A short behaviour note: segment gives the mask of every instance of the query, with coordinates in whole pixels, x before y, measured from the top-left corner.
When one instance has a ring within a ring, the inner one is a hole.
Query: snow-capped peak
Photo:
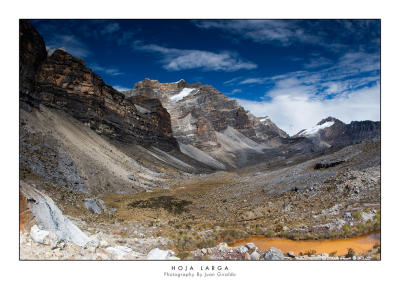
[[[177,94],[170,97],[169,100],[174,102],[178,102],[179,101],[190,94],[193,90],[196,90],[193,88],[183,88],[182,91]]]
[[[331,126],[336,122],[332,121],[328,121],[321,124],[317,125],[309,129],[306,129],[300,132],[299,135],[302,136],[307,135],[311,135],[315,134],[320,130]]]
[[[265,117],[265,118],[260,119],[260,122],[265,122],[270,119],[268,118],[270,117]]]

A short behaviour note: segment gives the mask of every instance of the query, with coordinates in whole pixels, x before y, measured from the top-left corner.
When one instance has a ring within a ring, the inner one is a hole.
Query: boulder
[[[254,243],[247,243],[245,246],[250,250],[255,250],[257,248]]]
[[[130,253],[132,252],[132,249],[128,247],[124,246],[118,246],[114,247],[108,247],[105,249],[107,253],[111,254],[112,258],[115,259],[120,260],[122,259]]]
[[[273,247],[271,247],[264,255],[264,260],[270,261],[268,260],[285,260],[285,258],[283,254],[280,250]]]
[[[33,241],[36,243],[47,245],[56,244],[57,242],[57,237],[54,232],[52,232],[45,230],[41,230],[37,225],[33,225],[35,226],[32,226],[30,231],[30,235]]]
[[[250,256],[251,260],[255,261],[259,260],[261,255],[256,251],[254,251]]]
[[[239,252],[242,254],[246,253],[249,249],[245,246],[241,246],[239,249]]]
[[[287,257],[288,256],[292,258],[295,258],[296,256],[293,251],[288,251],[287,253]]]
[[[109,246],[109,243],[105,240],[100,240],[99,245],[100,248],[105,248]]]
[[[223,243],[218,244],[217,248],[219,252],[222,252],[228,249],[229,248],[227,244],[228,243],[223,242]]]
[[[91,236],[90,241],[87,242],[84,247],[87,248],[98,248],[99,246],[99,241],[96,237],[92,237]]]
[[[103,200],[99,199],[97,199],[97,203],[100,205],[101,209],[105,212],[107,212],[107,209],[105,204]]]
[[[365,222],[370,221],[368,220],[373,220],[373,219],[376,214],[376,212],[375,214],[372,210],[372,212],[363,212],[361,213],[362,221]]]
[[[284,211],[288,211],[287,212],[291,211],[292,207],[293,206],[289,204],[284,207]]]
[[[115,248],[120,251],[127,253],[131,253],[132,251],[132,249],[126,246],[116,246]]]
[[[84,204],[87,209],[88,210],[94,213],[98,214],[102,214],[102,211],[97,204],[97,200],[96,199],[92,199],[88,198],[84,200]]]
[[[168,260],[176,260],[174,261],[179,260],[180,260],[180,258],[175,256],[170,256]]]
[[[175,253],[173,251],[169,250],[162,250],[158,248],[153,248],[148,254],[146,258],[148,260],[175,260],[175,258],[170,259],[172,258],[170,257],[174,257]]]

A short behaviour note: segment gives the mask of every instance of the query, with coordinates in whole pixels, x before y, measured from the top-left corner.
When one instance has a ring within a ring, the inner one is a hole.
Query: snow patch
[[[306,129],[300,132],[299,135],[311,135],[316,134],[319,130],[332,126],[334,123],[334,121],[329,121],[331,122],[326,122],[320,125],[315,126],[309,129]]]
[[[170,101],[177,102],[181,100],[185,97],[189,95],[193,90],[196,90],[193,88],[183,88],[182,91],[177,94],[170,97]]]

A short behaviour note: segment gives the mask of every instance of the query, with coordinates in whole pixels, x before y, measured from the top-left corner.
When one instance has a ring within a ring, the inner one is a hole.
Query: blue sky
[[[324,117],[333,116],[347,122],[354,120],[380,120],[380,20],[151,20],[31,20],[33,24],[43,37],[49,49],[64,48],[73,55],[80,58],[109,84],[118,89],[131,89],[135,83],[147,77],[162,82],[173,82],[184,78],[188,83],[198,82],[212,85],[229,97],[237,99],[240,104],[257,116],[268,116],[279,126],[290,134],[294,134],[300,130],[314,125]]]

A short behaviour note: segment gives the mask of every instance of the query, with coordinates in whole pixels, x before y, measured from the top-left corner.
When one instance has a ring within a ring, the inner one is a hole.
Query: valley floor
[[[222,242],[231,242],[254,235],[287,238],[294,240],[327,239],[340,239],[360,235],[380,229],[380,142],[367,142],[319,155],[312,159],[305,159],[301,156],[265,163],[235,171],[223,171],[206,174],[187,174],[174,178],[162,188],[129,193],[113,193],[97,195],[95,200],[101,200],[107,209],[93,210],[85,210],[84,204],[87,194],[74,191],[63,191],[47,183],[46,192],[63,212],[82,230],[98,242],[95,247],[81,248],[72,244],[54,248],[32,242],[28,233],[21,233],[21,259],[144,259],[152,249],[173,250],[180,259],[219,259],[224,256],[228,259],[252,259],[243,252],[235,257],[213,253]],[[380,259],[380,245],[376,244],[369,253],[358,253],[359,259]],[[316,164],[340,162],[339,164],[324,168],[317,168]],[[314,256],[313,252],[304,251],[297,259],[310,259],[306,256]],[[223,247],[229,252],[239,252],[240,248]],[[118,254],[118,250],[125,247],[128,252]],[[330,259],[325,255],[319,255],[319,259]],[[259,251],[260,256],[266,253]],[[337,256],[331,256],[333,261]],[[213,248],[208,252],[206,248]]]

